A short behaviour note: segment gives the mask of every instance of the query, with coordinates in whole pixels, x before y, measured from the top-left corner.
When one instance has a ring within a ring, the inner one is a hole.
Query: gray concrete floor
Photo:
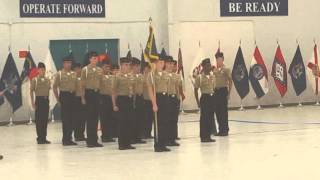
[[[305,179],[312,180],[320,180],[319,166],[320,162],[320,107],[306,106],[301,108],[293,107],[281,109],[249,110],[243,112],[235,111],[230,111],[230,125],[231,131],[229,137],[216,137],[217,143],[201,144],[198,137],[199,131],[199,114],[185,114],[180,116],[179,130],[181,138],[181,147],[173,148],[171,153],[154,153],[152,139],[146,145],[136,145],[137,149],[128,151],[118,151],[116,143],[106,143],[104,148],[92,149],[86,148],[84,142],[76,147],[63,147],[60,142],[61,136],[61,123],[50,124],[48,130],[48,139],[54,143],[50,145],[35,145],[35,126],[20,125],[12,127],[0,127],[0,154],[6,156],[0,162],[0,180],[30,179],[34,180],[45,179],[60,180],[64,179],[89,180],[100,180],[162,179],[185,179],[246,180],[301,180]]]

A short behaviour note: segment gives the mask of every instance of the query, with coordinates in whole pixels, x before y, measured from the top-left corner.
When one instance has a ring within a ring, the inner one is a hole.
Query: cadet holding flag
[[[32,105],[35,110],[35,120],[36,124],[37,140],[38,144],[50,144],[51,142],[47,140],[47,129],[49,110],[49,92],[51,88],[51,84],[50,79],[45,76],[46,69],[44,63],[39,62],[41,63],[38,64],[38,69],[39,75],[36,77],[32,79],[30,87],[30,93],[31,101]]]
[[[86,115],[87,121],[86,125],[87,129],[87,147],[91,148],[98,147],[103,147],[103,145],[98,143],[97,131],[98,123],[98,118],[99,114],[98,110],[99,106],[99,94],[100,84],[103,73],[102,69],[101,68],[97,66],[98,60],[98,54],[95,52],[90,52],[88,53],[89,61],[90,63],[82,69],[81,76],[81,81],[82,91],[84,92],[82,98],[82,104],[86,104]]]
[[[73,123],[72,125],[73,115],[73,106],[75,95],[77,79],[77,75],[73,72],[71,68],[72,68],[73,57],[70,54],[70,56],[63,58],[63,69],[58,72],[55,77],[55,79],[53,85],[53,91],[57,100],[61,106],[61,113],[62,125],[63,133],[62,142],[63,146],[66,146],[77,145],[76,143],[72,141]]]
[[[155,141],[154,148],[155,152],[162,152],[171,151],[166,146],[168,139],[169,131],[168,125],[169,127],[168,107],[169,101],[168,91],[169,75],[163,70],[166,57],[161,55],[160,55],[159,59],[154,59],[155,67],[155,72],[150,73],[147,80],[149,96],[151,100],[153,109],[155,113],[155,123],[154,128],[155,136]]]
[[[196,100],[197,103],[200,108],[200,134],[201,142],[215,142],[215,140],[210,138],[211,134],[211,125],[210,121],[212,121],[214,114],[215,108],[214,104],[215,100],[214,98],[215,80],[214,75],[210,74],[212,67],[209,58],[203,60],[201,64],[203,71],[201,74],[196,77],[194,87],[194,92]],[[201,97],[199,102],[198,92],[199,88],[201,91]]]
[[[114,78],[111,74],[111,66],[109,61],[103,61],[102,64],[103,75],[101,79],[100,94],[100,103],[99,112],[102,131],[102,137],[101,135],[102,142],[115,142],[115,141],[112,137],[112,128],[115,128],[112,125],[113,108],[112,103],[112,90]]]
[[[119,150],[124,150],[135,149],[135,147],[131,146],[132,124],[133,118],[134,96],[134,89],[135,81],[134,77],[130,73],[130,59],[123,57],[125,58],[120,58],[120,73],[115,77],[112,92],[112,98],[113,110],[118,113],[119,118],[118,121],[118,140]]]
[[[153,113],[152,104],[148,91],[148,86],[147,79],[151,72],[151,67],[149,63],[145,63],[144,68],[144,88],[143,92],[144,102],[144,127],[143,134],[144,138],[148,139],[153,138],[151,134],[152,130],[152,125],[154,121],[154,117]]]
[[[216,79],[215,92],[215,102],[217,120],[219,127],[219,132],[217,136],[228,136],[229,129],[228,120],[228,102],[230,95],[232,84],[231,72],[229,68],[225,67],[224,62],[224,56],[222,52],[217,52],[215,56],[217,63],[217,68],[214,69],[213,74],[214,74]]]

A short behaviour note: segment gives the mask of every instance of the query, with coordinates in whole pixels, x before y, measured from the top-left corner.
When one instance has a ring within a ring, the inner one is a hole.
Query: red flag
[[[178,74],[180,74],[181,73],[184,80],[184,73],[183,62],[181,48],[179,48],[178,59]]]
[[[286,63],[282,53],[281,50],[280,46],[278,46],[276,51],[275,58],[273,63],[272,70],[271,74],[274,79],[275,83],[276,86],[282,98],[286,93],[287,91],[287,72]]]
[[[29,75],[29,79],[31,80],[37,76],[38,76],[39,73],[37,68],[32,68],[30,71]]]
[[[104,54],[100,54],[98,57],[99,62],[108,61],[109,61],[109,57],[107,53],[102,53]]]
[[[19,51],[19,58],[27,58],[28,54],[28,51]]]

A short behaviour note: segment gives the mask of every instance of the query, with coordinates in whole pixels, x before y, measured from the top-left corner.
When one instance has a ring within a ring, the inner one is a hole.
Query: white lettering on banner
[[[229,3],[229,12],[242,12],[242,6],[241,8],[242,4],[243,3]]]
[[[252,2],[248,2],[246,3],[245,4],[246,12],[255,12],[253,13],[259,12],[263,12],[268,13],[266,12],[271,12],[276,11],[274,12],[279,12],[280,2],[276,2],[272,3],[273,2],[262,3],[256,2],[250,3]]]
[[[102,13],[103,9],[102,5],[98,4],[93,4],[89,6],[85,4],[63,4],[63,13],[66,14],[98,14]]]
[[[283,82],[284,81],[283,72],[284,70],[281,64],[277,63],[276,64],[276,69],[275,74],[276,78]]]
[[[51,4],[47,5],[43,4],[24,4],[22,8],[23,12],[27,14],[32,14],[30,13],[39,14],[61,14],[61,8],[60,4]]]

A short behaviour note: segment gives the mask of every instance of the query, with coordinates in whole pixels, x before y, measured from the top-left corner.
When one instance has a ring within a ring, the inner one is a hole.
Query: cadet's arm
[[[54,95],[58,103],[60,103],[59,99],[58,86],[58,78],[56,75],[53,85],[53,89]]]
[[[194,94],[196,101],[198,107],[200,108],[199,97],[198,98],[199,94],[198,96],[198,89],[200,88],[194,88]]]
[[[180,95],[182,99],[183,102],[185,99],[184,91],[183,90],[182,83],[178,85],[180,86],[178,87],[179,89]]]
[[[112,94],[112,101],[113,109],[114,111],[118,111],[119,109],[117,106],[116,102],[117,98],[116,81],[115,83],[116,80],[113,81]]]
[[[158,110],[158,106],[157,105],[155,93],[154,88],[151,84],[148,84],[148,93],[152,103],[154,113],[155,112],[159,111]]]
[[[30,97],[33,109],[34,108],[35,109],[34,93],[34,90],[32,80],[30,83]]]

